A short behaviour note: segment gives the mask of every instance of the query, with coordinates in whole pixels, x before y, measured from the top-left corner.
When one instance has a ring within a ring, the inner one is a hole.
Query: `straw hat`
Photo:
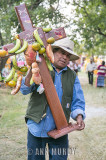
[[[76,60],[80,58],[79,57],[76,53],[73,52],[74,46],[74,42],[72,41],[67,37],[56,41],[52,44],[52,49],[56,48],[60,48],[64,50],[65,51],[66,51],[71,54],[70,61]]]

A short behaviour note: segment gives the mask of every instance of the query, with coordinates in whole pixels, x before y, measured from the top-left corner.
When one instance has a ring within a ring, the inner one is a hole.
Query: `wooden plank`
[[[22,29],[23,31],[28,30],[33,28],[33,26],[30,16],[26,7],[25,3],[24,3],[20,5],[15,7],[15,10],[19,21]]]
[[[42,79],[43,84],[45,89],[45,94],[50,108],[55,122],[56,124],[57,129],[61,129],[67,126],[68,126],[68,124],[65,116],[60,102],[58,96],[54,85],[50,74],[43,56],[41,56],[42,60],[39,64],[40,72]]]

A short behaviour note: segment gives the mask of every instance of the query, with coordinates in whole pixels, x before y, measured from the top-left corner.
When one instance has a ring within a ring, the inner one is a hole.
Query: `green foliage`
[[[22,31],[16,15],[14,7],[18,5],[20,5],[20,3],[26,3],[26,5],[28,9],[31,19],[34,25],[40,27],[40,26],[47,27],[51,27],[51,25],[60,23],[60,22],[64,20],[64,19],[63,15],[59,12],[58,7],[54,7],[55,3],[59,2],[57,1],[59,0],[51,0],[47,1],[43,0],[10,0],[6,1],[2,0],[0,2],[0,37],[0,45],[3,45],[11,42],[12,40],[13,29],[16,29],[16,32],[19,33]]]
[[[81,44],[82,42],[84,46],[83,49],[84,49],[83,51],[87,52],[90,54],[106,54],[106,49],[105,45],[106,37],[106,29],[105,31],[106,25],[106,21],[105,19],[106,15],[106,11],[105,6],[106,8],[104,1],[98,0],[94,1],[96,0],[89,1],[91,0],[83,0],[85,1],[79,0],[73,0],[73,4],[75,8],[75,19],[70,23],[76,26],[73,32],[73,34],[72,38],[76,41],[78,42],[78,39],[75,39],[76,32],[77,34],[78,32],[81,37]]]

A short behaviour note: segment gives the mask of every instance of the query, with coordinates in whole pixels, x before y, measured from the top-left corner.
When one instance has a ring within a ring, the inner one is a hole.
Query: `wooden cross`
[[[38,63],[40,70],[40,74],[42,78],[42,82],[45,89],[45,94],[54,119],[55,123],[57,128],[55,130],[48,132],[48,135],[55,139],[60,137],[70,132],[78,129],[79,128],[77,124],[68,123],[70,124],[68,124],[63,110],[57,94],[54,84],[51,77],[48,69],[43,55],[40,55],[41,59],[41,61],[42,62]],[[27,9],[25,4],[24,3],[20,5],[15,7],[15,10],[21,26],[23,32],[19,33],[19,38],[27,40],[29,44],[31,44],[36,41],[35,40],[33,36],[33,31],[34,33],[35,28],[33,28],[33,24],[32,23]],[[56,41],[62,38],[65,38],[66,36],[64,29],[65,28],[60,28],[49,31],[51,32],[45,33],[43,32],[42,28],[38,28],[38,32],[43,42],[45,47],[47,46],[47,39],[50,37],[54,37]]]

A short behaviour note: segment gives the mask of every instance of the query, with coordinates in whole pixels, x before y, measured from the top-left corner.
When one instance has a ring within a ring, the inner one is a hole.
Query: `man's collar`
[[[67,66],[65,67],[58,72],[60,73],[67,70]],[[57,72],[56,69],[56,67],[52,64],[53,69]]]

